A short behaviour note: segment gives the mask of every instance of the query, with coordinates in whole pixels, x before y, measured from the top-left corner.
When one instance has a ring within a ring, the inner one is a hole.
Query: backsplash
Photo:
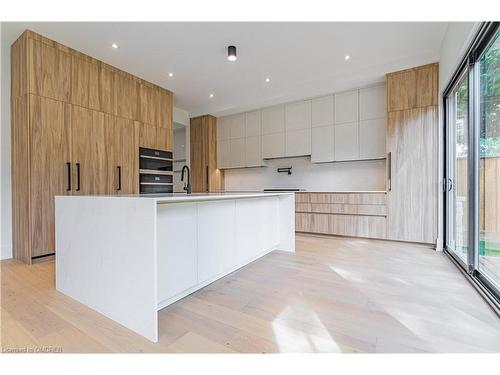
[[[298,158],[278,159],[266,161],[267,167],[234,169],[225,169],[225,191],[237,191],[262,190],[266,188],[299,188],[311,191],[340,191],[359,190],[363,191],[380,190],[385,190],[386,176],[386,165],[385,160],[374,160],[315,164],[311,163],[309,157],[302,157]],[[278,173],[277,168],[292,167],[292,174]]]

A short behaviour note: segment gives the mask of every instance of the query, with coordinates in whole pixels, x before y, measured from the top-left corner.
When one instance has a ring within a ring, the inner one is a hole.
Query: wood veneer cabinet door
[[[30,180],[31,244],[31,253],[32,257],[54,253],[55,249],[55,227],[54,196],[70,194],[69,187],[69,172],[67,163],[71,161],[71,151],[69,114],[70,106],[62,102],[33,95],[30,95]]]
[[[122,72],[116,71],[113,75],[113,90],[114,114],[121,117],[134,120],[138,118],[139,109],[138,108],[139,103],[138,86],[138,82]]]
[[[387,194],[388,215],[387,232],[389,239],[430,243],[434,243],[436,239],[437,223],[437,136],[437,106],[432,106],[403,111],[390,112],[388,118],[387,141],[387,149],[391,156],[391,178],[390,189]]]
[[[71,57],[68,53],[39,41],[28,39],[29,53],[29,81],[30,93],[66,102],[69,102],[70,97],[71,73]]]
[[[136,134],[134,123],[132,120],[106,115],[105,122],[108,167],[107,172],[107,179],[108,193],[113,194],[130,194],[138,192],[138,152]]]
[[[208,153],[207,132],[204,125],[204,121],[203,117],[198,117],[190,119],[190,158],[191,180],[192,192],[208,192],[208,180],[207,176],[208,164]]]
[[[108,191],[107,169],[108,171],[107,156],[108,151],[105,142],[105,114],[103,113],[72,105],[71,108],[71,124],[73,172],[73,194],[83,195],[94,194],[106,194]]]
[[[157,139],[158,135],[157,131],[157,127],[153,125],[145,124],[141,122],[136,121],[135,124],[137,131],[139,139],[138,143],[139,147],[143,147],[147,148],[156,149],[158,148],[158,143]]]

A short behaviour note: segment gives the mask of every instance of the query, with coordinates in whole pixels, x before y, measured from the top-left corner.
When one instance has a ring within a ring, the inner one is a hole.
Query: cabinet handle
[[[66,163],[67,167],[67,175],[68,173],[67,182],[67,191],[71,191],[71,162],[68,162]]]
[[[77,186],[76,191],[80,191],[80,163],[76,163],[77,171]]]
[[[391,191],[392,185],[392,154],[390,151],[387,155],[387,190],[390,191]]]
[[[209,168],[207,164],[206,169],[206,192],[209,192]]]
[[[118,176],[118,186],[117,191],[120,191],[121,189],[121,166],[117,166]]]

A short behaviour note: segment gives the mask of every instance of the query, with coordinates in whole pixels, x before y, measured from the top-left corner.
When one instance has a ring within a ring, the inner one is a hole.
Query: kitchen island
[[[176,301],[274,250],[295,251],[295,202],[293,193],[235,193],[98,196],[56,196],[55,201],[56,229],[56,289],[154,342],[158,341],[158,311]]]

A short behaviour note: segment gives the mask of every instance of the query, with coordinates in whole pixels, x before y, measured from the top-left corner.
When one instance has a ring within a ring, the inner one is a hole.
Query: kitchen
[[[62,341],[73,352],[87,351],[50,328],[38,326],[30,316],[21,314],[15,295],[22,295],[40,281],[51,294],[35,303],[55,326],[62,324],[50,311],[55,308],[71,322],[67,332],[79,326],[92,340],[91,351],[265,352],[498,351],[495,280],[488,286],[474,286],[450,253],[463,251],[450,246],[446,215],[453,215],[454,235],[459,237],[457,199],[444,165],[443,93],[453,92],[456,77],[440,47],[457,32],[494,40],[497,23],[337,24],[285,25],[317,47],[340,32],[358,27],[378,42],[390,34],[395,47],[380,64],[371,65],[361,57],[367,47],[349,39],[350,49],[332,48],[317,65],[318,72],[308,72],[309,59],[298,60],[297,51],[279,40],[288,40],[284,26],[269,23],[261,27],[274,31],[276,46],[259,45],[266,33],[247,23],[231,27],[241,42],[220,43],[230,28],[222,23],[203,25],[160,23],[155,25],[95,24],[93,31],[84,24],[12,23],[1,33],[9,45],[12,220],[12,251],[1,259],[9,278],[6,282],[6,310],[16,324],[49,333],[34,335],[38,343]],[[206,55],[202,64],[199,52],[191,52],[197,69],[208,68],[216,80],[228,83],[215,89],[190,78],[192,66],[180,67],[184,56],[170,57],[176,46],[166,46],[164,56],[152,46],[142,46],[125,35],[160,35],[185,32],[185,44],[196,46]],[[393,309],[424,323],[425,338],[410,337],[391,316]],[[457,309],[480,339],[470,344],[468,332],[448,331],[442,320]],[[173,65],[160,75],[138,53],[148,49]],[[277,47],[290,59],[289,71],[280,73],[281,63],[269,61],[269,50]],[[286,339],[287,328],[300,338],[310,335],[321,344]],[[113,34],[113,43],[95,48],[99,35]],[[266,73],[252,60],[258,57],[270,64]],[[87,324],[65,310],[82,311]],[[496,230],[481,229],[481,236],[495,237]],[[197,42],[199,28],[205,28],[206,40]],[[495,275],[494,257],[488,257],[491,273]],[[100,323],[94,331],[87,325],[94,319]],[[257,84],[244,76],[260,74]],[[443,327],[445,335],[432,331],[431,327]],[[409,299],[396,308],[396,303],[409,294]],[[407,46],[409,37],[420,49]],[[464,293],[459,304],[453,293]],[[339,335],[338,343],[331,338],[332,331]],[[294,73],[301,75],[290,85]],[[426,292],[413,292],[418,285]]]

